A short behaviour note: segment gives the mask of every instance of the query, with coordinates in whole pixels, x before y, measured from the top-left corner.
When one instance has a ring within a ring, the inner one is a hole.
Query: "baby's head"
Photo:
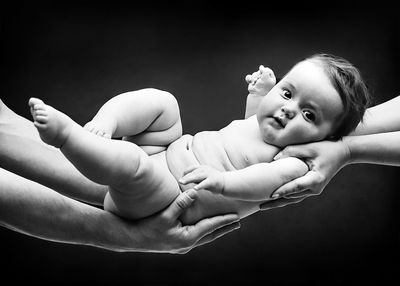
[[[257,112],[257,117],[262,135],[265,142],[279,147],[327,139],[338,139],[354,130],[362,119],[370,100],[369,92],[357,68],[346,60],[338,57],[326,54],[316,54],[297,63],[271,90],[262,100]]]

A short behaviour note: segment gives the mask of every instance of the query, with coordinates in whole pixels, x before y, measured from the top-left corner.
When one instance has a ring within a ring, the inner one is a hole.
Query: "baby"
[[[328,139],[338,139],[352,131],[361,120],[367,107],[369,94],[358,70],[343,58],[325,54],[317,54],[298,62],[277,84],[271,69],[260,67],[259,71],[245,78],[249,83],[248,105],[252,105],[257,114],[246,113],[246,119],[234,121],[219,131],[206,131],[191,135],[182,135],[182,126],[177,101],[170,93],[155,89],[144,89],[118,95],[104,104],[93,119],[83,128],[63,113],[35,98],[29,100],[34,123],[43,141],[59,148],[62,152],[82,174],[95,182],[110,186],[104,202],[104,208],[126,218],[136,219],[148,216],[165,208],[183,191],[193,188],[198,190],[198,197],[193,206],[180,218],[184,224],[194,223],[203,218],[218,214],[237,212],[242,218],[259,210],[259,205],[270,199],[272,192],[285,183],[303,175],[308,171],[307,165],[299,159],[289,158],[272,161],[280,149],[288,145]],[[123,140],[110,139],[123,136]]]

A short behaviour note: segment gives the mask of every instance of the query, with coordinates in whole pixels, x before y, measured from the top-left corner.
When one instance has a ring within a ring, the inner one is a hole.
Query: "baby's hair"
[[[344,107],[344,111],[333,133],[330,137],[332,139],[339,139],[353,131],[362,120],[365,112],[371,102],[371,97],[368,89],[363,79],[359,70],[348,61],[340,57],[328,54],[315,54],[306,58],[305,61],[316,61],[321,63],[330,80],[340,96]]]

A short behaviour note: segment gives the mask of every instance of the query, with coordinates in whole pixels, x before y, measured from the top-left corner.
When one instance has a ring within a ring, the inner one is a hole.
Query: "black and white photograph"
[[[0,223],[2,284],[23,285],[363,285],[391,285],[399,280],[397,273],[400,266],[400,85],[400,21],[392,5],[342,2],[317,3],[200,1],[17,1],[4,6],[1,11],[0,173]]]

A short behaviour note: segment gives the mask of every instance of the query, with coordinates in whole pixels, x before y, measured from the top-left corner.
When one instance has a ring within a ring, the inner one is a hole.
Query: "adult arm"
[[[209,242],[239,227],[238,216],[233,214],[229,215],[218,216],[200,221],[196,225],[182,226],[178,219],[179,215],[196,199],[196,192],[182,193],[165,211],[151,217],[134,222],[125,220],[101,209],[79,202],[61,195],[48,188],[0,168],[0,222],[3,226],[19,232],[39,238],[58,242],[87,245],[118,251],[164,252],[173,253],[185,253],[195,247]]]
[[[94,183],[82,175],[64,156],[59,150],[42,142],[37,131],[32,122],[16,114],[11,110],[0,100],[0,167],[31,180],[37,182],[55,190],[60,193],[70,197],[94,204],[102,205],[107,191],[105,186]]]
[[[397,111],[400,107],[400,95],[398,97],[376,106],[368,109],[364,119],[352,134],[336,142],[330,142],[328,141],[287,147],[278,154],[276,158],[283,158],[292,156],[302,158],[306,161],[309,166],[310,170],[307,174],[284,185],[275,192],[278,196],[287,198],[293,202],[297,202],[298,200],[310,195],[316,195],[322,192],[325,187],[336,173],[340,171],[346,165],[358,163],[366,163],[397,166],[400,166],[400,151],[398,146],[400,146],[400,116]]]

